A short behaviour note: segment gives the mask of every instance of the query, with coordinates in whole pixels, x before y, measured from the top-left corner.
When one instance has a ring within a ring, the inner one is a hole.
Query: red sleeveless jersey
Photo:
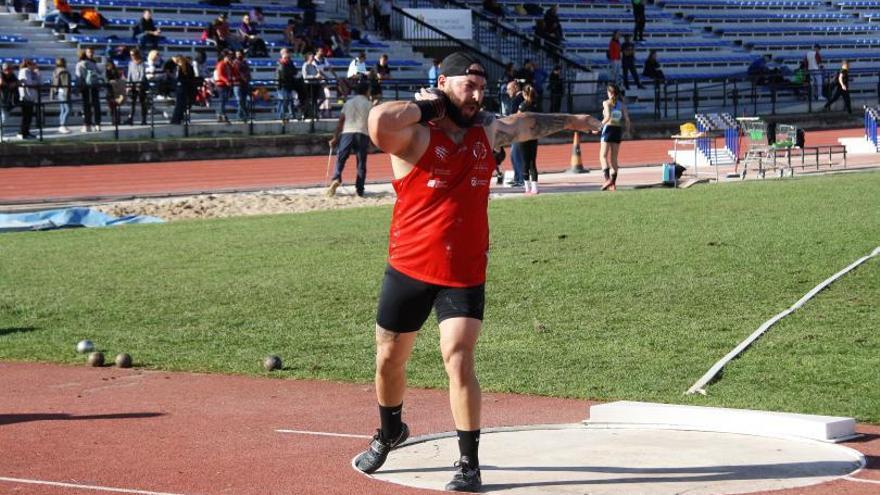
[[[490,182],[496,165],[484,130],[481,126],[469,127],[461,144],[456,144],[441,130],[429,124],[430,143],[426,151],[412,170],[404,177],[391,182],[398,196],[394,207],[389,236],[389,264],[397,270],[415,279],[432,284],[454,287],[468,287],[483,284],[485,280],[489,242],[488,215],[487,211]]]

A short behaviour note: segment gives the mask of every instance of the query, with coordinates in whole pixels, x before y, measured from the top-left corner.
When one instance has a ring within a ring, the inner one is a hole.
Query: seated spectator
[[[379,60],[376,65],[375,71],[379,80],[383,81],[391,78],[391,70],[389,64],[389,59],[387,53],[381,55]]]
[[[342,46],[342,53],[338,56],[342,57],[345,56],[349,53],[352,40],[352,34],[347,20],[345,20],[336,23],[334,27],[335,32]]]
[[[104,54],[107,59],[111,60],[119,66],[126,66],[130,59],[130,50],[128,46],[124,45],[120,45],[116,46],[108,46],[105,50]]]
[[[18,103],[18,93],[19,82],[16,73],[16,68],[13,64],[7,63],[3,63],[0,72],[0,123],[6,123],[9,117],[9,113]]]
[[[54,24],[53,31],[56,34],[71,32],[78,32],[78,24],[80,19],[79,14],[74,13],[67,0],[54,0],[53,3],[54,8],[47,13],[44,18],[44,23],[47,25]]]
[[[225,49],[239,49],[240,45],[236,38],[231,35],[226,15],[221,13],[208,28],[207,36],[217,48],[218,54],[222,54]]]
[[[486,13],[497,16],[501,17],[505,17],[506,13],[503,7],[495,0],[483,0],[483,9]]]
[[[367,75],[366,58],[366,51],[361,51],[356,58],[353,59],[349,66],[347,74],[347,78],[357,78],[362,77]]]
[[[264,57],[268,56],[267,48],[265,43],[259,35],[259,29],[256,24],[251,21],[250,16],[246,14],[242,18],[242,22],[238,30],[238,34],[242,49],[246,51],[250,57]]]
[[[262,7],[256,6],[249,11],[249,15],[252,23],[256,25],[256,26],[260,26],[264,24],[265,19]]]
[[[285,42],[291,49],[295,53],[304,53],[308,45],[308,42],[302,34],[302,23],[296,18],[289,19],[286,27],[284,31],[284,38]]]
[[[763,57],[757,59],[751,64],[747,70],[748,77],[755,85],[778,85],[787,83],[784,77],[784,71],[778,67],[773,67],[772,56],[766,53]]]
[[[665,77],[663,72],[660,68],[660,65],[657,59],[658,50],[654,49],[651,49],[648,57],[645,62],[642,74],[643,76],[654,80],[655,86],[665,81]]]
[[[161,30],[155,24],[150,10],[145,10],[141,18],[133,28],[133,38],[137,40],[140,48],[143,51],[150,49],[154,50],[158,49],[159,43],[161,39]]]
[[[808,63],[805,59],[800,61],[798,69],[793,74],[791,82],[792,88],[797,96],[801,97],[804,91],[804,95],[808,94],[811,82],[808,67]]]
[[[564,36],[562,26],[557,11],[558,10],[557,6],[553,5],[545,12],[543,19],[544,21],[544,27],[546,30],[546,39],[560,46],[564,40]]]

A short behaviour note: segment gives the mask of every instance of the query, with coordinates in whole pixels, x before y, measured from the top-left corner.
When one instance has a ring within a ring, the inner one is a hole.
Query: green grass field
[[[742,357],[731,363],[706,397],[684,397],[682,393],[718,359],[767,319],[791,305],[813,287],[880,244],[880,172],[705,186],[682,191],[649,190],[602,194],[552,195],[490,202],[492,238],[486,321],[478,350],[478,371],[485,390],[608,400],[623,399],[729,406],[855,416],[863,421],[880,423],[880,315],[880,259],[873,259],[839,281],[773,329]],[[258,364],[264,355],[277,352],[285,359],[285,370],[272,376],[370,382],[373,374],[373,326],[377,294],[385,260],[389,207],[85,230],[0,235],[0,359],[82,363],[73,346],[88,337],[109,353],[130,352],[138,365],[156,369],[264,374]],[[437,344],[437,326],[432,318],[422,333],[409,371],[411,386],[446,387]]]

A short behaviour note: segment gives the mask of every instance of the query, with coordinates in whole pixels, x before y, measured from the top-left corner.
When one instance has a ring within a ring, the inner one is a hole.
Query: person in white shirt
[[[359,197],[364,197],[364,192],[366,175],[367,155],[370,143],[368,124],[369,113],[373,105],[367,95],[369,88],[367,81],[362,81],[355,87],[355,96],[348,100],[343,106],[334,135],[329,142],[331,148],[338,143],[337,158],[334,175],[326,193],[328,197],[335,195],[336,190],[342,183],[342,174],[347,160],[352,151],[356,154],[357,162],[357,176],[355,185],[356,193]]]
[[[827,99],[822,93],[824,82],[822,59],[820,53],[820,47],[817,43],[810,52],[809,50],[806,55],[807,68],[809,72],[812,88],[813,95],[816,100],[823,99]]]
[[[361,51],[356,58],[351,61],[347,74],[347,78],[354,78],[360,75],[366,76],[368,72],[366,65],[366,53],[363,51]]]
[[[319,108],[322,118],[329,118],[331,113],[331,91],[329,81],[337,79],[332,66],[328,60],[320,50],[315,55],[314,61],[319,70],[323,84],[322,83],[323,99]]]

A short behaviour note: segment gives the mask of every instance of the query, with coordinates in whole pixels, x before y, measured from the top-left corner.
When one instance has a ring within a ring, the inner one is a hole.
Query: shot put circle
[[[116,356],[115,361],[116,366],[120,368],[130,368],[132,365],[132,359],[130,355],[126,353],[121,353]]]
[[[279,356],[271,355],[264,358],[263,362],[263,366],[265,370],[270,371],[278,370],[282,368],[282,362]]]
[[[104,356],[102,352],[91,352],[88,357],[88,365],[95,367],[99,367],[103,366],[105,361]]]

